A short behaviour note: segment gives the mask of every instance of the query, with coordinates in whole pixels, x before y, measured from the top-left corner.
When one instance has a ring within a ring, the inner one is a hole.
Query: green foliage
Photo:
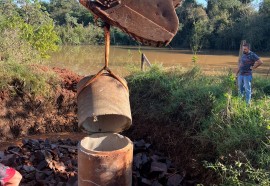
[[[270,85],[266,86],[265,86],[263,90],[266,95],[270,96]]]
[[[223,98],[216,102],[213,110],[212,111],[211,117],[203,122],[200,134],[212,142],[215,146],[218,156],[227,158],[232,156],[233,153],[239,151],[245,154],[246,161],[244,162],[239,160],[222,162],[218,160],[217,162],[208,164],[207,167],[214,169],[221,177],[222,181],[222,185],[269,185],[270,181],[269,177],[270,173],[269,164],[270,166],[270,151],[269,147],[270,143],[269,136],[270,112],[270,100],[263,91],[270,83],[267,79],[258,77],[254,78],[255,80],[253,84],[253,101],[251,106],[246,105],[245,101],[233,95],[226,91],[234,87],[234,78],[229,74],[227,78],[224,78],[223,86],[225,89]]]
[[[207,15],[204,9],[200,7],[195,8],[195,6],[193,10],[192,9],[192,13],[190,16],[193,21],[193,23],[192,34],[190,43],[192,51],[196,55],[199,50],[200,52],[200,50],[205,43],[205,37],[211,33],[212,31],[211,25],[209,24],[209,20]]]
[[[206,33],[201,29],[205,28],[207,28],[202,26],[206,25],[206,22],[204,21],[197,21],[195,22],[194,20],[193,27],[194,25],[193,29],[193,33],[191,39],[191,48],[194,54],[196,55],[198,51],[202,48],[203,44],[203,39]]]
[[[27,42],[21,39],[21,31],[18,29],[11,29],[9,30],[5,30],[0,33],[0,53],[3,58],[7,60],[10,60],[15,61],[18,63],[29,63],[30,61],[34,62],[39,62],[39,54],[36,50],[32,50],[32,46]]]
[[[86,26],[90,24],[88,23],[93,23],[94,21],[93,15],[84,7],[82,5],[81,6],[77,0],[54,0],[52,1],[46,2],[42,2],[43,7],[47,10],[50,15],[52,19],[56,22],[57,25],[62,26],[68,25],[68,23],[67,16],[77,21],[75,22],[79,24],[83,24],[83,26]]]
[[[253,86],[257,87],[256,88],[253,92],[253,97],[256,99],[261,99],[265,97],[265,96],[269,96],[269,94],[267,94],[267,90],[269,86],[269,80],[265,80],[265,78],[263,77],[257,76],[256,75],[252,81],[253,81]]]
[[[134,112],[136,118],[137,113],[141,119],[146,122],[148,121],[155,122],[180,125],[184,128],[197,128],[202,120],[210,114],[215,100],[215,94],[220,91],[214,86],[215,82],[210,78],[205,78],[202,74],[199,68],[195,66],[194,68],[188,71],[184,71],[180,69],[176,69],[172,72],[167,72],[156,66],[155,66],[145,73],[138,73],[127,78],[131,89],[131,105],[135,106],[132,109]]]
[[[4,89],[8,89],[12,91],[19,91],[26,94],[31,94],[32,97],[39,96],[50,97],[54,91],[52,90],[56,85],[58,83],[58,79],[56,75],[52,72],[48,71],[43,71],[36,66],[28,64],[20,64],[16,62],[10,61],[0,61],[0,91]]]
[[[172,41],[171,45],[175,47],[191,47],[195,46],[195,50],[201,47],[215,49],[239,49],[239,44],[242,40],[246,40],[250,43],[252,43],[252,50],[262,50],[266,51],[269,50],[270,37],[269,32],[270,25],[269,0],[264,0],[260,5],[260,10],[258,11],[250,4],[252,1],[248,1],[230,0],[226,1],[220,0],[211,0],[207,1],[207,7],[202,7],[192,0],[184,1],[183,5],[177,10],[177,13],[181,23],[179,32]]]
[[[93,16],[86,8],[79,4],[79,2],[75,0],[68,1],[66,0],[55,0],[48,3],[43,2],[42,4],[56,23],[57,25],[57,34],[61,39],[60,43],[67,45],[93,44],[93,45],[102,43],[104,41],[102,28],[94,26],[94,20]]]
[[[242,101],[237,98],[233,98],[230,104],[230,108],[229,113],[224,109],[220,110],[219,109],[215,110],[211,120],[210,119],[205,127],[204,125],[204,130],[203,134],[213,141],[216,145],[218,151],[220,155],[229,153],[235,150],[241,150],[248,153],[248,155],[252,155],[247,151],[257,148],[265,139],[267,128],[266,118],[270,118],[270,116],[266,113],[270,110],[267,107],[267,102],[259,106],[255,106],[249,107]],[[220,105],[218,108],[222,108]]]
[[[179,30],[170,45],[173,47],[180,47],[191,48],[195,55],[201,48],[222,49],[239,49],[239,44],[241,40],[246,40],[252,44],[252,50],[262,50],[267,51],[270,47],[270,40],[269,29],[270,27],[269,0],[263,0],[258,11],[251,4],[252,0],[211,0],[207,1],[207,7],[199,6],[195,0],[185,0],[181,7],[176,10],[178,17],[180,21]],[[55,0],[41,3],[43,12],[48,14],[54,21],[58,27],[58,34],[61,38],[61,44],[94,44],[104,42],[100,34],[100,29],[89,29],[95,24],[93,15],[76,0]],[[112,38],[111,43],[117,45],[137,45],[129,36],[118,29],[113,28],[111,32]],[[90,36],[85,36],[88,31],[91,30]],[[27,14],[31,17],[32,13]]]
[[[176,36],[174,38],[171,43],[172,46],[178,46],[190,48],[193,45],[189,42],[191,41],[194,34],[194,24],[195,23],[201,20],[207,20],[207,16],[206,12],[203,8],[202,6],[198,6],[194,0],[190,0],[188,1],[184,1],[181,7],[176,10],[176,12],[180,21],[180,29]],[[204,29],[204,28],[205,27],[201,28]]]
[[[222,179],[222,183],[219,185],[224,186],[229,186],[233,185],[238,186],[253,186],[255,185],[266,186],[270,185],[270,172],[264,169],[256,168],[253,167],[250,162],[242,162],[238,160],[236,160],[228,165],[220,162],[212,163],[205,163],[205,167],[212,169],[216,172],[218,172],[219,175]]]
[[[125,33],[120,30],[121,29],[116,28],[112,28],[111,31],[111,43],[115,45],[137,45],[137,42],[134,40],[129,36]]]
[[[269,185],[270,165],[270,140],[269,136],[270,128],[270,99],[264,92],[265,87],[269,86],[270,81],[268,79],[261,77],[254,78],[253,89],[253,101],[251,106],[246,105],[245,101],[238,97],[235,82],[235,78],[231,70],[226,76],[215,77],[211,77],[203,75],[197,66],[189,70],[175,69],[167,71],[158,66],[155,66],[146,72],[137,72],[127,78],[130,89],[130,98],[133,114],[133,118],[135,122],[163,124],[165,126],[179,127],[188,138],[196,139],[200,139],[203,147],[205,142],[209,143],[213,146],[211,152],[216,155],[205,166],[217,172],[221,180],[221,185]],[[234,152],[241,152],[241,156]]]
[[[44,24],[40,26],[36,27],[29,24],[23,24],[22,29],[22,35],[21,37],[27,41],[30,45],[40,53],[41,57],[45,58],[49,57],[48,51],[56,51],[58,48],[56,44],[59,40],[59,39],[54,30],[54,26],[52,22],[48,24]]]
[[[48,57],[48,53],[57,49],[56,41],[59,41],[55,31],[53,22],[46,12],[41,11],[41,7],[38,1],[23,0],[19,1],[5,0],[7,1],[1,1],[0,6],[0,54],[1,58],[0,63],[0,90],[9,89],[13,91],[20,92],[34,96],[39,95],[46,96],[50,96],[52,92],[52,85],[58,80],[52,72],[44,72],[34,65],[32,64],[41,63],[43,58]]]
[[[14,37],[11,35],[7,35],[7,33],[11,33],[15,32],[17,37],[21,38],[19,42],[26,42],[31,46],[32,50],[36,50],[42,58],[48,57],[48,53],[57,49],[58,36],[54,30],[53,20],[49,18],[48,14],[41,11],[41,7],[38,1],[19,1],[19,5],[12,1],[7,1],[0,5],[0,34],[5,41],[5,38]]]
[[[103,36],[103,30],[100,28],[96,27],[92,25],[86,26],[88,27],[83,27],[83,25],[81,24],[76,25],[78,26],[73,27],[69,25],[64,27],[62,26],[58,26],[57,28],[57,32],[61,39],[61,43],[64,44],[76,45],[83,44],[99,44],[103,42],[104,41]]]
[[[195,53],[192,58],[192,63],[195,64],[197,63],[199,58],[198,57]]]

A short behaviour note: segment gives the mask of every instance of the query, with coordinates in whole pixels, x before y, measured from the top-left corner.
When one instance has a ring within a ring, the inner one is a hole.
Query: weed
[[[209,163],[205,162],[205,166],[208,168],[212,169],[219,174],[219,175],[222,179],[221,186],[229,186],[233,185],[242,186],[253,186],[255,185],[266,186],[270,185],[270,172],[264,169],[256,168],[253,167],[249,161],[245,162],[242,162],[238,160],[235,160],[235,161],[229,164],[225,164],[218,161],[219,162],[213,163]]]

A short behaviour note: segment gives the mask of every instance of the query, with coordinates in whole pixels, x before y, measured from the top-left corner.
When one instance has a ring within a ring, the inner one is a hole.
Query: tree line
[[[269,51],[270,49],[270,0],[264,0],[256,7],[252,6],[252,0],[208,0],[206,7],[199,5],[193,0],[185,0],[181,8],[177,9],[177,13],[180,21],[180,28],[178,33],[171,44],[174,46],[186,47],[195,46],[213,49],[233,50],[238,49],[241,40],[246,40],[252,44],[252,50]]]
[[[208,0],[206,8],[200,5],[194,0],[185,0],[180,8],[177,9],[177,14],[179,18],[180,22],[179,30],[176,36],[173,40],[171,44],[172,47],[182,47],[187,48],[195,46],[213,49],[235,50],[239,48],[240,41],[245,39],[251,43],[254,50],[270,50],[270,0],[263,0],[259,5],[259,7],[252,6],[252,0]],[[102,30],[94,28],[94,19],[91,13],[82,6],[75,0],[54,0],[49,2],[43,2],[42,4],[55,22],[57,26],[60,26],[59,30],[63,42],[74,44],[87,42],[94,43],[102,42]],[[117,29],[114,29],[112,35],[112,44],[136,44],[126,35]],[[86,36],[81,33],[90,34],[90,31],[95,36]],[[79,29],[83,29],[87,30],[85,33]],[[89,38],[95,38],[92,42]]]
[[[180,8],[176,10],[177,15],[180,21],[179,30],[175,37],[169,45],[172,47],[190,48],[195,51],[199,51],[202,48],[212,49],[233,50],[238,49],[241,40],[246,40],[251,43],[253,50],[266,51],[270,51],[270,0],[263,0],[258,7],[252,7],[252,0],[208,0],[206,8],[199,4],[194,0],[185,0]],[[104,42],[103,32],[100,21],[96,24],[92,14],[76,0],[53,0],[49,1],[29,0],[2,0],[0,3],[0,30],[1,38],[5,38],[3,34],[17,30],[15,34],[40,52],[42,56],[46,56],[48,51],[55,49],[56,45],[100,44]],[[135,41],[117,28],[112,28],[112,44],[119,45],[139,45]]]

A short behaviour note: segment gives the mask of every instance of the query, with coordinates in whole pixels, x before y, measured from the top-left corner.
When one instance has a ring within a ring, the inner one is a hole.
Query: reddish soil
[[[37,68],[43,71],[53,70],[60,77],[60,84],[55,87],[55,90],[51,99],[47,99],[39,97],[35,97],[23,92],[22,83],[14,80],[11,85],[17,87],[17,91],[6,90],[0,92],[0,140],[3,141],[20,137],[31,135],[65,132],[78,132],[76,112],[77,112],[76,99],[76,84],[81,78],[79,75],[67,70],[56,68],[50,69],[46,67],[40,66]]]

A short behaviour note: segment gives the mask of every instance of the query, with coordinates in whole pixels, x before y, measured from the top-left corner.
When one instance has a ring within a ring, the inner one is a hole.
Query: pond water
[[[122,46],[111,46],[110,51],[110,59],[109,66],[112,71],[122,76],[128,75],[133,68],[140,68],[141,54],[143,52],[152,64],[161,64],[165,67],[171,67],[175,66],[189,68],[193,66],[192,59],[193,55],[191,51],[189,50],[166,48],[138,47]],[[62,46],[59,51],[55,52],[49,60],[49,65],[51,66],[69,69],[81,75],[96,74],[104,65],[104,46],[91,46],[85,45],[83,46]],[[197,63],[206,74],[217,74],[226,72],[231,68],[234,72],[237,66],[239,51],[227,51],[205,50],[198,53],[198,59]],[[258,54],[264,62],[263,66],[257,69],[255,73],[265,75],[269,74],[270,62],[270,53],[259,53]]]

